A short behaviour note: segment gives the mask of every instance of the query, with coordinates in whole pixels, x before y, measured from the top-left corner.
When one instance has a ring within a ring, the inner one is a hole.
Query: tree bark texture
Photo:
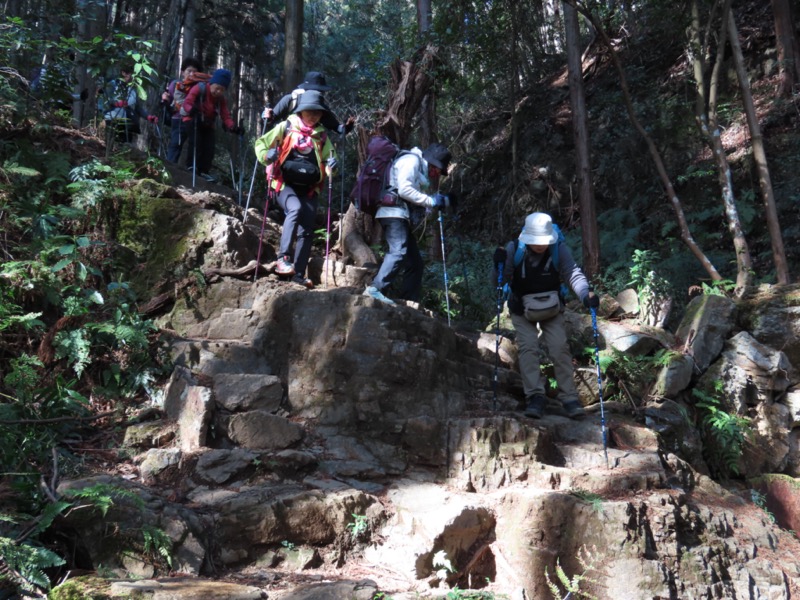
[[[204,70],[208,71],[209,67],[204,64],[202,53],[198,52],[196,41],[196,31],[197,11],[196,0],[186,0],[185,11],[185,16],[183,22],[183,38],[181,55],[181,59],[188,57],[194,57],[202,62]]]
[[[418,30],[421,36],[424,36],[430,29],[432,18],[432,13],[431,0],[417,0],[417,14]]]
[[[428,45],[422,50],[420,58],[416,62],[404,61],[395,61],[390,68],[390,97],[387,109],[376,125],[376,130],[394,141],[403,148],[407,146],[413,119],[417,114],[424,99],[433,86],[433,79],[431,74],[439,63],[438,46]]]
[[[288,92],[294,89],[302,80],[303,40],[303,24],[304,20],[303,9],[304,0],[286,0],[285,33],[284,72],[284,92]]]
[[[782,96],[792,97],[794,89],[800,82],[800,47],[798,43],[790,0],[771,0],[775,26],[776,44],[777,44],[781,82],[780,92]]]
[[[157,66],[158,72],[164,74],[168,83],[171,78],[178,76],[178,71],[175,67],[180,40],[180,36],[186,4],[186,0],[171,0],[169,6],[163,25],[161,39],[161,52],[159,56]],[[160,99],[160,94],[156,94],[156,104]]]
[[[567,52],[569,85],[572,110],[572,121],[575,144],[576,172],[578,185],[581,219],[583,270],[590,279],[600,272],[599,262],[600,251],[597,227],[596,210],[591,171],[590,147],[584,89],[583,85],[578,12],[565,1],[564,6],[565,37]]]

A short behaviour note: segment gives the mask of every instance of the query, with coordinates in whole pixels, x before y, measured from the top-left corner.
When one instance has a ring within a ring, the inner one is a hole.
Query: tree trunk
[[[719,184],[722,196],[725,217],[731,233],[737,264],[736,292],[741,295],[751,284],[753,276],[752,260],[748,245],[742,229],[734,194],[731,168],[722,141],[717,109],[718,89],[724,61],[727,36],[727,16],[730,12],[731,0],[724,0],[715,61],[708,87],[707,100],[705,93],[706,88],[705,73],[707,68],[705,57],[710,55],[710,47],[706,40],[701,38],[700,13],[698,3],[694,0],[692,4],[691,51],[693,61],[697,100],[695,105],[697,122],[704,139],[710,148],[716,164]],[[708,31],[715,19],[713,10],[708,19]]]
[[[185,10],[186,0],[170,0],[169,8],[164,21],[161,38],[161,52],[158,58],[157,68],[159,73],[164,74],[167,84],[172,77],[176,76],[177,70],[175,67],[180,39],[181,25]],[[160,93],[156,95],[156,104],[160,99]]]
[[[564,10],[565,36],[568,61],[569,85],[572,109],[572,117],[576,156],[576,172],[578,184],[581,218],[583,269],[586,275],[591,279],[599,273],[599,260],[600,252],[597,228],[595,201],[592,182],[589,137],[582,73],[579,24],[577,11],[565,1]]]
[[[781,79],[780,94],[789,97],[793,95],[795,86],[800,85],[800,49],[795,31],[793,16],[790,0],[772,0],[772,5]]]
[[[519,142],[519,118],[516,110],[518,99],[520,95],[520,90],[517,49],[517,19],[512,16],[511,23],[511,30],[509,54],[510,62],[508,99],[509,101],[510,117],[511,163],[511,173],[512,189],[516,189],[519,178],[518,168],[519,164],[518,150]]]
[[[303,34],[304,4],[303,0],[286,0],[284,70],[284,78],[283,83],[285,93],[294,89],[302,80]]]
[[[706,271],[713,281],[722,280],[721,276],[708,258],[697,244],[690,232],[680,200],[675,191],[660,154],[653,140],[644,128],[636,115],[622,65],[616,52],[605,30],[599,21],[588,8],[581,4],[577,4],[577,0],[565,0],[587,18],[598,33],[607,49],[620,79],[620,86],[628,115],[634,127],[644,140],[663,185],[667,196],[673,207],[678,221],[681,238]]]
[[[415,63],[404,61],[397,61],[391,65],[390,70],[391,82],[390,86],[391,92],[388,105],[384,115],[376,122],[376,130],[389,138],[402,147],[406,147],[410,133],[413,119],[418,114],[423,100],[433,85],[432,74],[439,61],[437,46],[428,45],[421,54],[419,61]]]
[[[4,10],[4,14],[8,17],[18,17],[22,16],[20,10],[20,0],[9,0],[5,3]]]
[[[754,159],[756,164],[761,193],[764,204],[767,224],[770,235],[774,262],[778,284],[784,285],[789,283],[789,272],[781,230],[762,136],[746,70],[738,33],[732,11],[730,10],[727,23],[731,47],[752,142]]]
[[[124,8],[124,0],[117,0],[113,5],[111,13],[109,16],[110,20],[110,29],[115,32],[121,28],[122,18],[123,14],[125,13]]]
[[[208,69],[204,62],[202,53],[198,52],[196,41],[196,23],[197,17],[196,0],[186,0],[185,13],[183,24],[182,58],[190,57],[194,57],[201,61],[206,72]]]
[[[88,59],[85,54],[78,52],[75,59],[76,83],[73,92],[76,98],[73,107],[73,122],[79,128],[83,126],[87,120],[92,118],[88,107],[95,106],[96,90],[94,80],[88,73]],[[77,38],[82,41],[92,40],[95,36],[105,37],[106,16],[104,7],[93,1],[82,0],[78,3],[77,10],[81,17],[78,21],[77,30]],[[80,95],[85,91],[86,95],[85,100],[81,100]]]
[[[432,18],[432,11],[431,0],[417,0],[417,14],[418,30],[421,35],[425,35],[430,29]]]

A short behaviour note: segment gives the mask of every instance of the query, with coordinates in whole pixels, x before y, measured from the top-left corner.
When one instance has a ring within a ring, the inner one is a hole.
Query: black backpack
[[[320,182],[322,175],[321,168],[314,147],[308,153],[302,153],[293,146],[286,152],[283,148],[291,139],[292,128],[291,122],[287,120],[284,127],[283,138],[281,142],[281,151],[282,161],[279,157],[280,170],[283,180],[289,185],[301,187],[310,187]],[[321,144],[325,143],[327,137],[324,132],[321,136]]]

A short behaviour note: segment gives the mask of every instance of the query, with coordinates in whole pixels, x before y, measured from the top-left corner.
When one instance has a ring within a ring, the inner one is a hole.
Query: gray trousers
[[[548,355],[553,363],[555,375],[558,386],[558,397],[561,402],[579,399],[573,376],[573,361],[569,348],[563,314],[559,313],[556,317],[538,324],[528,321],[523,315],[510,314],[516,332],[519,366],[526,399],[535,394],[545,394],[545,383],[540,371],[540,336],[546,347]]]

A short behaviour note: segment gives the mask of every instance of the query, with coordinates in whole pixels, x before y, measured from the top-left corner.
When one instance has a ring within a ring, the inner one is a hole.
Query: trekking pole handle
[[[267,101],[264,106],[264,110],[262,112],[262,134],[266,132],[267,126],[273,123],[275,116],[273,111],[272,113],[272,109],[271,102]],[[270,113],[268,117],[266,114],[269,109]]]

